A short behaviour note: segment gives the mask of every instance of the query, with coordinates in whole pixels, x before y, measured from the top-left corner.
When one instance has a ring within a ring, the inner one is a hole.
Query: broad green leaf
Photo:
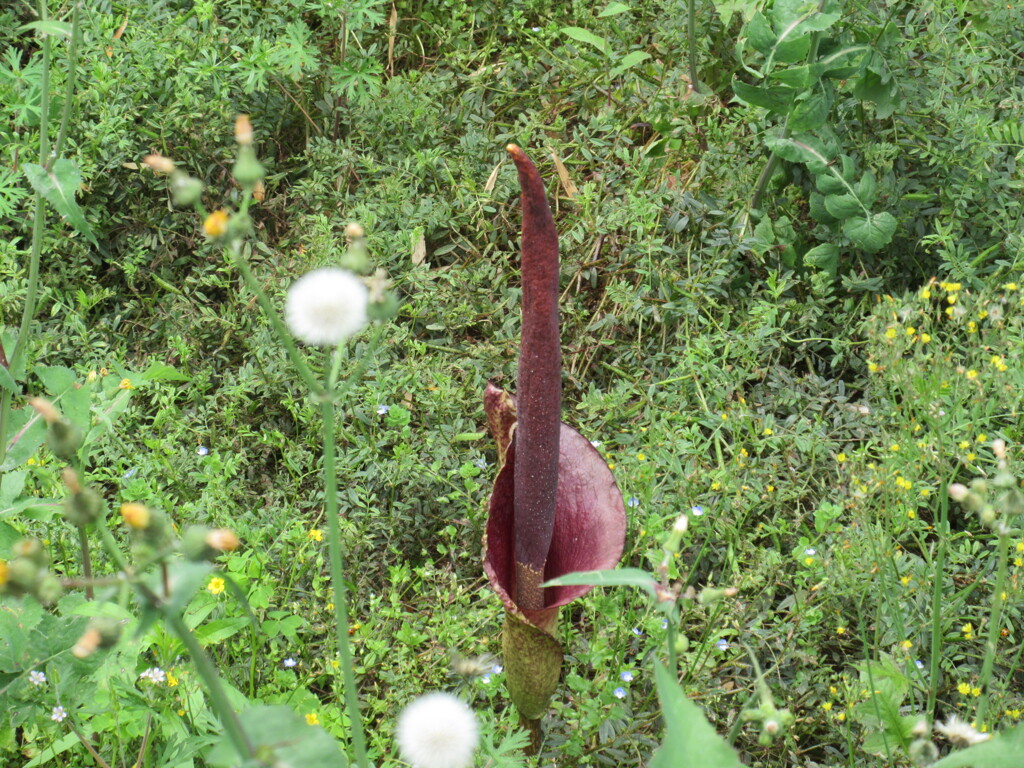
[[[821,142],[809,137],[804,137],[799,141],[794,139],[775,136],[769,136],[764,140],[769,149],[790,162],[797,162],[806,164],[813,173],[820,173],[827,169],[828,161],[822,151]]]
[[[832,103],[830,95],[820,92],[811,95],[807,98],[796,103],[790,115],[788,126],[793,132],[800,133],[808,131],[815,131],[826,123]]]
[[[346,768],[347,761],[336,740],[321,727],[309,725],[304,718],[289,707],[280,705],[268,706],[261,705],[244,710],[238,716],[245,734],[261,756],[260,764],[283,766],[301,766],[305,768]],[[234,768],[244,763],[225,734],[206,756],[207,763],[215,768]],[[254,764],[246,762],[246,766]]]
[[[21,532],[16,529],[7,523],[0,521],[0,559],[8,560],[12,557],[14,545],[23,538]]]
[[[55,397],[61,395],[75,383],[77,376],[72,369],[62,366],[37,366],[31,370],[42,382],[47,394],[51,397]]]
[[[844,220],[863,213],[864,208],[856,196],[848,193],[837,195],[826,195],[824,201],[825,207],[830,214],[837,219]]]
[[[5,471],[19,467],[32,457],[46,438],[46,424],[35,412],[30,406],[24,406],[14,417],[8,445],[8,451],[3,463],[0,467],[0,471]]]
[[[232,617],[214,620],[202,625],[195,630],[194,634],[201,644],[205,646],[222,642],[235,635],[250,623],[246,617]]]
[[[770,79],[789,86],[801,91],[808,89],[819,78],[819,71],[817,65],[802,65],[776,70],[769,75]]]
[[[857,193],[859,198],[866,207],[870,207],[875,201],[877,194],[877,183],[872,173],[868,170],[862,176],[857,186]]]
[[[836,218],[827,211],[824,204],[825,196],[816,192],[812,192],[809,198],[809,210],[811,215],[817,222],[828,225],[837,222]]]
[[[756,11],[759,4],[756,0],[714,0],[715,9],[721,19],[723,26],[728,27],[734,14],[739,12],[744,21],[750,20]]]
[[[757,50],[766,56],[771,52],[776,40],[776,36],[770,25],[765,17],[761,12],[756,12],[744,28],[748,42]]]
[[[800,33],[824,31],[836,23],[840,19],[840,14],[830,13],[815,13],[810,16],[799,23],[797,28]]]
[[[827,273],[834,278],[836,276],[839,262],[840,250],[836,245],[829,243],[822,243],[806,252],[804,255],[804,263]]]
[[[856,246],[869,253],[877,252],[891,241],[897,227],[897,220],[887,212],[882,212],[863,217],[858,217],[847,220],[843,226],[843,231]]]
[[[612,77],[617,77],[628,69],[642,62],[651,58],[650,54],[644,51],[633,51],[619,59],[615,67],[611,69],[610,73]]]
[[[682,765],[704,768],[743,768],[738,755],[714,729],[698,706],[693,703],[686,697],[674,676],[659,662],[655,662],[655,674],[659,700],[665,725],[665,737],[661,747],[654,753],[648,768],[677,768]]]
[[[742,101],[753,106],[764,108],[777,113],[784,114],[788,111],[797,91],[792,88],[783,85],[764,87],[750,85],[734,78],[733,89],[736,96]]]
[[[41,20],[24,24],[19,29],[19,31],[35,30],[46,35],[71,38],[72,28],[71,23],[52,20]]]
[[[46,199],[68,223],[98,247],[98,244],[89,225],[75,199],[76,192],[81,182],[81,176],[74,162],[64,158],[55,161],[52,169],[48,171],[42,166],[32,163],[25,163],[23,167],[25,174],[35,191]]]
[[[18,390],[18,386],[7,367],[0,365],[0,389],[6,390],[12,393],[16,393]]]
[[[930,768],[1024,768],[1024,724],[1019,724],[1011,728],[997,733],[989,740],[965,749],[955,751],[937,762],[931,764]]]
[[[781,39],[776,45],[774,49],[774,57],[777,62],[784,63],[794,63],[806,61],[810,48],[811,43],[810,34],[793,36],[791,32],[785,39]]]
[[[154,360],[141,376],[148,381],[179,381],[184,382],[191,381],[191,377],[180,372],[172,366],[155,361]]]
[[[561,28],[562,33],[578,41],[590,44],[606,55],[608,54],[609,45],[605,39],[583,28],[571,26]]]
[[[848,47],[835,51],[821,59],[818,63],[824,76],[841,79],[848,78],[857,72],[862,65],[864,55],[869,51],[869,47],[865,45],[857,45]]]
[[[632,9],[624,3],[620,2],[611,2],[606,8],[597,15],[598,18],[603,18],[613,16],[628,12]]]
[[[630,568],[575,572],[544,582],[543,587],[580,585],[591,586],[634,586],[644,589],[653,595],[657,583],[651,574],[640,569]]]

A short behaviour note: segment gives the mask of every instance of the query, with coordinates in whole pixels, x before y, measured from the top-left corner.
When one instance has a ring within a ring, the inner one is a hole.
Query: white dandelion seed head
[[[367,322],[368,289],[355,275],[345,270],[328,267],[309,272],[292,284],[287,295],[285,309],[285,320],[294,337],[310,345],[333,346],[359,331]]]
[[[478,740],[478,724],[474,713],[460,698],[448,693],[434,692],[419,697],[406,707],[398,718],[396,738],[401,755],[413,768],[466,768],[471,765]]]
[[[970,746],[991,739],[991,734],[980,732],[971,725],[955,715],[950,715],[944,723],[936,723],[933,729],[952,744],[959,746]]]

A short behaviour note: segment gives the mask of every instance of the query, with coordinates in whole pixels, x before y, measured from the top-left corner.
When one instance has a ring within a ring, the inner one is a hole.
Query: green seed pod
[[[188,559],[194,562],[210,561],[219,553],[206,542],[211,530],[205,526],[191,526],[184,533],[181,540],[181,550]]]
[[[189,207],[198,202],[203,190],[203,185],[201,181],[192,177],[180,170],[175,170],[171,174],[169,187],[171,192],[174,205],[180,207]]]
[[[60,598],[63,593],[63,588],[59,579],[53,573],[45,573],[39,581],[36,587],[34,594],[40,602],[46,605],[50,605],[56,602]]]
[[[9,563],[8,570],[8,579],[6,589],[11,594],[17,595],[34,593],[42,576],[46,574],[45,569],[41,568],[29,558],[19,557]]]
[[[690,643],[688,637],[683,633],[679,633],[675,640],[675,649],[677,653],[681,654],[686,652],[689,648]]]
[[[230,238],[235,239],[243,238],[252,232],[252,221],[248,214],[240,212],[231,216],[227,225],[226,235]]]
[[[251,189],[261,180],[265,177],[265,170],[258,160],[251,144],[242,144],[239,149],[238,157],[232,171],[233,176],[243,189]]]
[[[49,424],[48,431],[48,444],[53,453],[63,461],[72,462],[76,459],[78,449],[82,446],[83,439],[80,431],[75,426],[63,419],[59,419]]]
[[[71,495],[65,502],[64,518],[70,523],[77,526],[83,526],[91,524],[96,520],[102,507],[102,500],[97,492],[89,488],[85,488],[78,492]]]
[[[383,321],[388,320],[396,316],[400,308],[399,301],[393,293],[389,292],[383,296],[381,301],[373,302],[369,303],[366,310],[368,319],[372,321]]]
[[[38,568],[47,568],[51,562],[49,554],[38,539],[32,538],[26,538],[18,541],[13,548],[13,553],[16,558],[23,558],[33,562]]]

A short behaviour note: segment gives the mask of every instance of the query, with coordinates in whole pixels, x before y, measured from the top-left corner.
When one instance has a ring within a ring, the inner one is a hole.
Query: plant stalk
[[[982,692],[976,715],[976,724],[978,728],[984,728],[990,697],[990,686],[995,657],[1002,623],[1003,595],[1007,575],[1010,544],[1010,535],[1004,524],[1000,522],[997,546],[997,572],[988,627],[984,658],[979,681]]]

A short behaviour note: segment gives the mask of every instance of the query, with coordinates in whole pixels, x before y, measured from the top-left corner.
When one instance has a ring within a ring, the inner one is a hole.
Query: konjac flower
[[[368,291],[362,281],[346,270],[328,267],[309,272],[294,283],[288,291],[285,308],[285,320],[294,337],[308,344],[330,346],[337,345],[363,328],[367,321]]]
[[[472,764],[474,752],[478,742],[478,725],[474,713],[462,700],[452,694],[437,692],[420,696],[404,709],[398,720],[396,737],[401,757],[414,768],[466,768]]]

